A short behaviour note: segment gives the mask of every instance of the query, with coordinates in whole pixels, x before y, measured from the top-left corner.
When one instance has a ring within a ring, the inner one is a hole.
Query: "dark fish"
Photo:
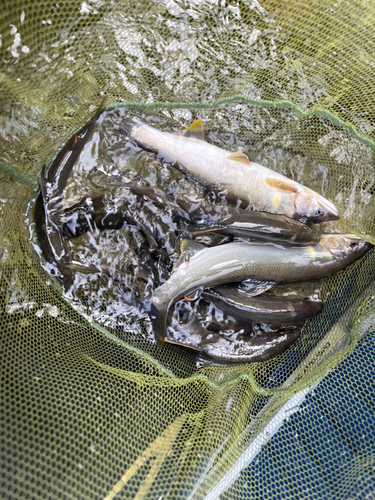
[[[174,218],[178,217],[179,218],[188,221],[192,220],[188,213],[189,207],[190,209],[189,203],[185,202],[185,207],[183,207],[184,203],[183,200],[179,201],[170,196],[165,193],[161,189],[153,188],[139,184],[140,183],[134,183],[129,186],[132,191],[139,196],[153,203],[157,207],[167,212]]]
[[[131,182],[123,182],[116,177],[117,185],[128,188],[143,200],[168,213],[178,225],[180,231],[187,231],[192,235],[198,235],[210,232],[215,232],[226,236],[257,239],[269,241],[276,241],[306,244],[319,241],[321,235],[305,224],[285,216],[247,210],[221,203],[210,204],[202,202],[197,207],[197,203],[180,197],[174,197],[157,188],[152,188],[143,184],[140,179],[135,179]],[[132,217],[126,207],[119,206],[116,213],[111,213],[111,219],[105,219],[105,228],[117,228],[123,220],[132,223]],[[82,229],[89,224],[83,220],[81,224]],[[96,220],[97,228],[102,228]]]
[[[189,348],[206,356],[215,362],[237,364],[258,362],[267,360],[276,356],[282,353],[291,346],[300,335],[300,329],[287,329],[279,331],[261,331],[249,333],[235,332],[229,335],[223,335],[208,329],[200,323],[197,319],[194,319],[185,324],[169,327],[165,341],[174,344]]]
[[[233,213],[216,222],[212,222],[203,218],[195,223],[186,227],[186,230],[193,235],[203,234],[207,232],[216,232],[223,235],[228,236],[278,242],[286,242],[302,244],[308,244],[319,241],[321,235],[307,225],[283,215],[276,215],[263,212],[247,211],[243,210],[238,213]]]
[[[162,345],[164,340],[167,314],[170,305],[181,298],[195,293],[194,299],[205,289],[226,283],[240,281],[250,278],[258,280],[273,280],[280,283],[286,283],[316,279],[328,276],[339,271],[364,255],[371,245],[354,235],[323,235],[319,243],[309,246],[300,246],[296,247],[248,242],[236,242],[203,249],[199,251],[195,248],[190,258],[189,251],[189,242],[184,243],[185,252],[175,271],[167,281],[155,291],[151,310],[155,336],[158,344]]]
[[[57,155],[46,173],[45,166],[42,169],[40,177],[41,195],[43,200],[45,220],[45,243],[48,243],[49,249],[48,254],[53,257],[61,274],[65,288],[69,288],[72,284],[74,279],[74,274],[67,264],[70,264],[70,257],[64,240],[62,228],[62,206],[64,194],[64,190],[69,176],[73,167],[87,142],[91,139],[96,127],[98,117],[105,107],[107,103],[107,98],[104,98],[93,119],[79,130],[66,144]]]
[[[204,291],[202,297],[212,302],[222,311],[238,320],[259,323],[278,324],[298,323],[313,317],[320,312],[323,304],[306,299],[272,296],[266,295],[254,296],[241,289],[235,284],[221,285],[212,289],[208,289]]]

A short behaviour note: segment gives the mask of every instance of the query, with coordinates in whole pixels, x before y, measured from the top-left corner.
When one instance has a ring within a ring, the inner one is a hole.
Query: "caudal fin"
[[[121,125],[113,127],[123,135],[124,135],[127,140],[131,140],[132,138],[132,130],[135,124],[135,123],[134,119],[130,118],[125,118],[121,123]]]
[[[159,308],[153,302],[151,305],[151,310],[150,315],[152,323],[155,340],[160,349],[163,345],[165,340],[166,324],[167,318],[168,308],[163,306]]]

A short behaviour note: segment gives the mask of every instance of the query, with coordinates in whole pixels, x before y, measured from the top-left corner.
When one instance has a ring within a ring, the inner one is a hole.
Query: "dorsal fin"
[[[185,137],[193,137],[200,140],[205,140],[204,136],[204,132],[203,125],[200,119],[199,119],[194,122],[188,127],[182,131],[182,132]]]
[[[228,156],[227,159],[235,161],[237,161],[248,166],[251,166],[251,163],[248,157],[243,153],[239,152],[235,152]]]
[[[289,182],[278,179],[270,178],[266,178],[265,180],[267,184],[268,184],[273,187],[283,190],[287,191],[291,191],[295,193],[298,192],[298,188],[294,185],[292,181]]]
[[[192,240],[184,239],[181,244],[181,245],[180,249],[181,255],[184,254],[188,253],[190,257],[191,257],[200,251],[207,248],[207,247],[202,244]]]
[[[173,268],[172,272],[173,272],[184,263],[188,263],[191,257],[202,250],[206,248],[205,246],[197,242],[190,240],[184,239],[181,244],[180,249],[180,256],[178,260]]]

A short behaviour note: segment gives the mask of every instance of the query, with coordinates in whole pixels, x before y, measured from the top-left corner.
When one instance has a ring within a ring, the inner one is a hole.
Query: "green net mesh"
[[[130,329],[102,327],[64,298],[59,284],[43,269],[32,229],[31,206],[38,190],[36,178],[41,168],[94,113],[105,94],[112,103],[161,117],[182,128],[198,117],[204,121],[208,135],[218,126],[251,145],[254,158],[266,152],[270,163],[283,161],[290,177],[308,171],[310,187],[324,185],[324,195],[339,207],[342,229],[375,242],[374,129],[375,84],[371,74],[375,63],[374,5],[366,0],[330,2],[277,1],[178,1],[122,2],[100,0],[49,2],[5,2],[1,5],[0,70],[0,277],[2,469],[1,498],[231,499],[236,498],[372,498],[374,453],[370,438],[374,428],[374,405],[371,393],[375,304],[374,253],[324,283],[322,294],[327,306],[287,352],[268,362],[234,366],[204,366],[198,369],[193,356],[178,346],[168,345],[162,350]],[[338,407],[346,403],[352,405],[340,415]]]

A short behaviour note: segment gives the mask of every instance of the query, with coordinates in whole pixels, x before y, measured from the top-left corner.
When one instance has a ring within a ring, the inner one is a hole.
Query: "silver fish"
[[[273,280],[279,283],[286,283],[311,280],[328,276],[341,270],[365,254],[372,245],[355,236],[339,234],[335,235],[323,235],[319,243],[314,245],[298,247],[288,247],[280,245],[255,243],[251,242],[234,242],[200,250],[195,249],[189,257],[189,242],[185,241],[182,246],[183,254],[175,271],[167,281],[155,291],[152,302],[151,317],[153,321],[155,337],[159,345],[163,344],[165,333],[167,312],[172,303],[197,291],[226,283],[240,281],[250,278],[257,280]]]
[[[191,175],[197,179],[217,188],[227,191],[229,196],[242,200],[250,204],[255,210],[285,215],[296,218],[306,218],[315,223],[338,219],[338,211],[334,204],[316,192],[284,176],[261,165],[250,161],[246,155],[239,152],[234,153],[208,143],[204,139],[202,122],[198,120],[191,125],[183,134],[175,134],[160,131],[135,119],[130,122],[124,123],[123,131],[135,142],[142,147],[149,150],[156,150],[172,163],[178,163]]]

